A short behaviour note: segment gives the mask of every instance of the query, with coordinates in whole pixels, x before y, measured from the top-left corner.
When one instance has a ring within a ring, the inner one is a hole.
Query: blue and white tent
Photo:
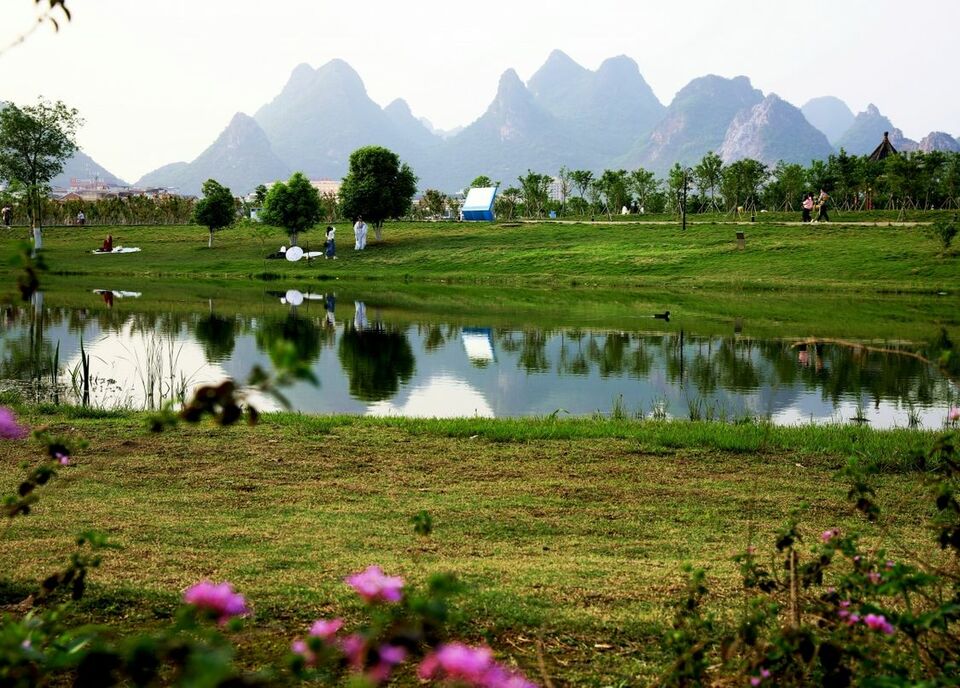
[[[465,221],[495,221],[494,206],[495,197],[497,192],[497,187],[487,187],[485,188],[471,188],[468,193],[462,208],[462,219]]]

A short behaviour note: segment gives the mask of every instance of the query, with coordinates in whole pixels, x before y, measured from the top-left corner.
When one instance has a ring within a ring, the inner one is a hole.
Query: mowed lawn
[[[374,563],[417,584],[433,571],[454,571],[468,586],[456,627],[459,636],[488,643],[541,682],[538,653],[555,685],[626,685],[653,680],[665,662],[659,641],[672,612],[670,603],[683,589],[683,563],[706,568],[719,600],[731,603],[741,595],[731,557],[752,544],[771,556],[772,533],[798,508],[810,545],[828,527],[862,531],[868,546],[885,547],[894,558],[932,563],[940,556],[924,523],[932,504],[921,476],[908,471],[908,455],[932,443],[933,433],[852,428],[780,429],[715,424],[594,421],[421,421],[269,416],[257,427],[191,426],[156,436],[146,432],[144,416],[126,414],[95,420],[34,413],[27,421],[88,437],[91,444],[42,494],[34,514],[15,521],[0,534],[0,566],[14,582],[3,602],[12,604],[66,560],[75,534],[91,527],[108,533],[123,549],[107,553],[79,615],[130,629],[164,623],[183,588],[199,579],[230,580],[249,598],[257,614],[239,636],[241,661],[251,667],[285,652],[291,638],[316,616],[339,614],[356,621],[359,605],[342,581],[344,575]],[[833,476],[852,453],[876,456],[886,468],[879,479],[881,499],[889,509],[880,526],[867,525],[846,502],[847,485]],[[29,444],[0,441],[0,484],[5,494],[15,487]],[[414,535],[410,518],[423,509],[433,515],[435,530],[429,539]]]
[[[730,290],[757,289],[937,292],[955,290],[960,282],[960,259],[955,255],[942,256],[923,226],[787,225],[760,222],[746,225],[727,223],[693,224],[684,232],[677,225],[608,223],[582,224],[536,223],[503,225],[454,223],[393,223],[385,225],[382,242],[371,240],[366,251],[354,252],[351,227],[346,223],[339,223],[338,260],[292,263],[264,258],[286,243],[286,235],[279,229],[246,224],[217,234],[213,250],[206,247],[207,231],[199,226],[52,228],[45,231],[45,256],[51,271],[64,274],[226,278],[246,279],[250,277],[456,282],[466,284],[594,286],[705,287]],[[114,245],[141,246],[142,253],[123,255],[92,255],[108,232],[114,236]],[[322,250],[323,232],[316,230],[301,235],[300,243],[305,249]],[[0,248],[11,253],[21,229],[0,234]],[[737,250],[735,232],[746,231],[746,250]]]

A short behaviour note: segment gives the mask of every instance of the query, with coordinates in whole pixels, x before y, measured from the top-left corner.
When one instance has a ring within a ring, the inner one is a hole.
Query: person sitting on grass
[[[104,241],[101,248],[98,250],[101,252],[113,252],[113,242],[112,235],[108,235]]]

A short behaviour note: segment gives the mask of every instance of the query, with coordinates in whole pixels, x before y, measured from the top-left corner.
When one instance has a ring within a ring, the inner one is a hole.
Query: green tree
[[[423,203],[430,215],[437,217],[442,217],[446,209],[447,199],[446,195],[442,192],[436,189],[429,189],[424,192],[423,199]]]
[[[534,172],[528,169],[527,175],[518,178],[523,196],[525,215],[540,218],[549,199],[549,190],[552,183],[552,177]]]
[[[493,187],[494,184],[488,176],[484,175],[480,175],[473,180],[470,184],[470,188],[486,188]]]
[[[373,224],[377,241],[382,240],[382,225],[386,219],[402,217],[409,211],[412,199],[416,192],[417,177],[406,163],[402,163],[397,155],[388,149],[380,146],[368,146],[356,150],[350,156],[348,174],[344,179],[340,189],[341,208],[345,217],[352,218],[362,216]]]
[[[508,187],[496,196],[495,205],[495,212],[497,217],[501,217],[508,220],[512,220],[521,201],[521,190],[515,187]]]
[[[715,210],[719,210],[715,198],[715,193],[716,189],[721,183],[723,168],[723,162],[719,155],[710,150],[693,169],[693,175],[700,193],[701,197],[709,190],[710,205]]]
[[[758,205],[760,189],[769,175],[766,165],[756,160],[747,158],[732,163],[724,169],[721,186],[721,192],[725,199],[729,209],[741,207],[751,209]]]
[[[672,205],[677,210],[678,214],[682,215],[686,213],[689,194],[692,188],[693,182],[693,174],[688,168],[682,167],[679,163],[675,163],[668,173],[667,186]]]
[[[598,181],[609,219],[615,213],[619,213],[621,208],[629,204],[630,198],[627,170],[604,170]]]
[[[649,203],[651,196],[659,190],[661,183],[655,176],[654,173],[643,168],[639,168],[630,173],[628,179],[629,187],[631,192],[636,195],[639,205],[649,211]]]
[[[323,217],[323,208],[317,190],[301,172],[295,172],[286,183],[277,182],[270,189],[267,195],[261,217],[265,223],[284,228],[290,236],[291,245],[297,245],[298,234],[313,227]]]
[[[802,165],[780,161],[772,172],[773,181],[768,184],[764,194],[766,201],[766,205],[772,209],[792,210],[799,205],[806,187],[806,173]]]
[[[62,171],[65,163],[78,149],[75,139],[77,129],[83,122],[76,110],[59,101],[52,103],[42,99],[35,105],[21,107],[9,103],[0,113],[0,179],[22,187],[26,193],[28,212],[32,227],[35,250],[42,248],[42,214],[51,179]]]
[[[580,198],[586,200],[588,191],[592,181],[593,181],[593,173],[588,170],[574,170],[570,172],[570,177],[573,184],[577,189]]]
[[[256,188],[254,192],[255,203],[256,202],[258,206],[262,207],[265,201],[268,192],[267,187],[263,184],[259,184]]]
[[[236,216],[235,200],[229,188],[223,186],[213,179],[208,179],[202,186],[203,198],[198,201],[194,208],[194,222],[207,227],[209,232],[208,247],[212,249],[214,233],[230,226],[235,222]]]
[[[557,176],[559,194],[560,196],[560,205],[561,215],[565,213],[567,199],[571,192],[573,183],[572,180],[572,172],[565,166],[561,166]]]

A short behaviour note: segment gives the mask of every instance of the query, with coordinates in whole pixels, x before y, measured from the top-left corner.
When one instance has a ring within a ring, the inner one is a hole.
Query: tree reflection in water
[[[753,339],[741,336],[701,336],[673,333],[626,332],[583,329],[494,328],[491,344],[500,357],[491,360],[463,359],[460,328],[443,320],[422,320],[411,326],[377,323],[373,328],[357,327],[354,322],[339,323],[333,318],[332,301],[325,304],[330,317],[300,315],[295,311],[263,320],[226,313],[176,313],[153,310],[124,312],[127,303],[110,310],[92,300],[89,308],[50,308],[41,303],[5,307],[0,335],[0,385],[17,387],[39,402],[49,400],[54,383],[54,352],[59,341],[61,354],[60,380],[70,381],[64,364],[74,359],[80,334],[86,342],[115,333],[138,333],[159,338],[178,337],[191,330],[209,362],[221,362],[234,356],[242,337],[254,337],[258,350],[270,353],[273,343],[286,340],[299,360],[311,364],[318,360],[323,347],[337,345],[338,357],[352,397],[367,402],[387,400],[413,378],[417,366],[416,355],[426,356],[422,368],[463,365],[467,368],[494,368],[507,379],[512,369],[539,376],[538,390],[550,389],[550,378],[591,377],[600,385],[626,378],[644,381],[659,394],[722,404],[754,401],[760,393],[793,405],[801,395],[819,398],[836,406],[844,402],[922,406],[946,405],[956,398],[955,382],[960,376],[960,355],[946,331],[931,331],[927,340],[915,344],[805,339]],[[407,332],[419,340],[414,354]],[[680,390],[678,395],[661,386],[665,382]],[[471,383],[482,384],[483,376]]]
[[[338,351],[338,357],[349,381],[349,391],[354,398],[364,401],[380,401],[388,399],[398,392],[400,384],[408,382],[415,372],[415,358],[404,329],[378,324],[374,327],[360,330],[348,322],[341,336]]]
[[[319,356],[323,343],[331,341],[331,336],[322,331],[314,321],[291,312],[285,318],[265,320],[256,333],[256,342],[259,350],[271,353],[278,342],[289,342],[294,348],[297,359],[304,363],[313,363]]]
[[[197,339],[202,345],[206,357],[209,362],[219,362],[228,359],[232,354],[235,347],[236,329],[236,319],[224,317],[214,313],[203,317],[197,322],[194,332]]]

